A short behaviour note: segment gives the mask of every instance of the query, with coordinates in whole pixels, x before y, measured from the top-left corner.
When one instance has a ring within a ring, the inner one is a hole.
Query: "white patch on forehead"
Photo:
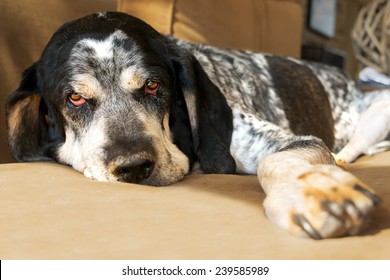
[[[84,39],[79,42],[80,45],[83,46],[90,48],[95,51],[94,52],[95,56],[100,59],[112,59],[114,56],[114,44],[115,40],[123,40],[127,39],[127,36],[121,30],[117,30],[107,38],[103,40],[98,40],[90,38]]]
[[[84,42],[85,44],[86,45],[94,50],[97,57],[101,59],[105,59],[106,58],[110,59],[114,56],[113,55],[112,41],[107,40],[103,41],[97,41],[89,39],[88,41]]]

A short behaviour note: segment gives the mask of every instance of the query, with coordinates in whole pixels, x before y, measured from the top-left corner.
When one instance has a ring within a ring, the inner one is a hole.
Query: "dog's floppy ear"
[[[172,131],[175,138],[176,133],[181,133],[181,139],[175,139],[179,148],[191,158],[188,143],[192,142],[194,156],[198,159],[202,170],[206,173],[235,173],[236,169],[235,162],[230,153],[230,145],[233,127],[232,118],[232,112],[220,90],[213,84],[195,57],[187,52],[176,49],[176,54],[172,59],[176,80],[175,82],[176,92],[175,100],[173,100],[174,107],[172,113],[176,127],[180,128],[175,130],[175,126]],[[190,123],[191,130],[186,132],[183,129],[185,125],[184,122]],[[183,119],[183,115],[188,115],[187,120]]]
[[[41,95],[38,83],[37,68],[36,63],[24,71],[22,79],[18,89],[9,95],[6,102],[6,114],[9,144],[13,155],[17,161],[53,161],[49,154],[48,139],[49,141],[47,119],[49,118],[47,109]]]

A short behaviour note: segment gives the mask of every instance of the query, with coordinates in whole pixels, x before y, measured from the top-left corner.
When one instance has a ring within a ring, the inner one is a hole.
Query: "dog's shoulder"
[[[232,107],[239,107],[239,110],[249,110],[265,120],[287,129],[298,135],[314,135],[324,140],[328,147],[332,147],[334,143],[334,120],[332,114],[332,106],[329,95],[333,92],[339,92],[337,88],[330,89],[326,87],[327,81],[331,82],[334,88],[338,84],[343,93],[347,91],[348,79],[338,72],[332,73],[334,70],[318,64],[302,61],[297,59],[256,52],[235,50],[219,48],[207,45],[189,43],[178,39],[174,39],[177,45],[193,53],[211,79],[223,93]],[[333,83],[336,79],[339,83]]]

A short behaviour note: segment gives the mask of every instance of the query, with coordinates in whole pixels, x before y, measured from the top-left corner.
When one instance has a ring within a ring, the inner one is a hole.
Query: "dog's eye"
[[[145,93],[153,95],[156,95],[157,91],[159,87],[159,83],[155,81],[148,81],[145,86]]]
[[[69,100],[74,106],[78,107],[84,104],[85,102],[86,104],[86,100],[78,93],[74,92],[70,94],[69,93],[68,99],[69,97]]]

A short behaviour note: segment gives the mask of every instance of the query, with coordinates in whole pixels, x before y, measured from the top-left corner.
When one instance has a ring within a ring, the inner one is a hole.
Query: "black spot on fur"
[[[332,149],[334,142],[334,121],[332,117],[331,108],[326,91],[320,82],[311,70],[307,67],[301,65],[289,60],[280,57],[266,56],[269,66],[269,70],[272,76],[277,94],[281,98],[286,116],[289,122],[291,130],[297,135],[312,135],[321,138],[328,148]]]

